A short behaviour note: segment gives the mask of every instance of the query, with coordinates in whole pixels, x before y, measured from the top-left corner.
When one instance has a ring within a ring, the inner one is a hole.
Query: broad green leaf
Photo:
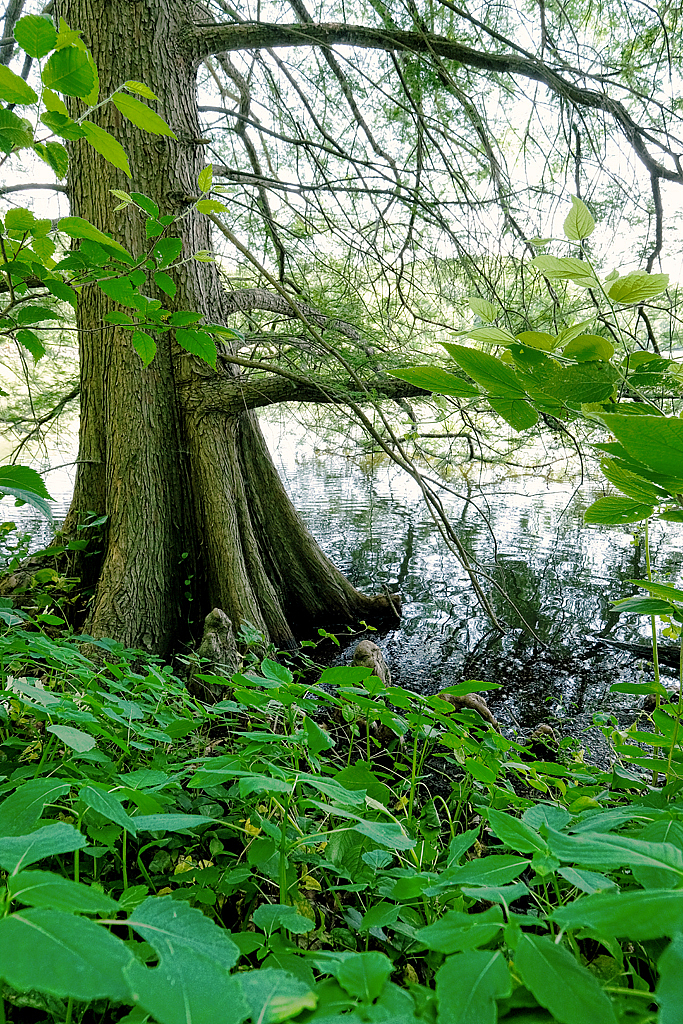
[[[469,382],[458,377],[453,374],[438,367],[424,365],[397,370],[388,371],[391,375],[432,392],[453,397],[467,397],[478,396],[482,393]]]
[[[60,319],[59,314],[52,310],[45,307],[34,305],[21,306],[17,313],[17,322],[22,325],[38,323],[43,321]]]
[[[69,997],[89,1001],[99,998],[128,1002],[131,996],[121,971],[135,958],[122,941],[100,926],[85,918],[53,909],[36,908],[20,912],[0,920],[0,947],[4,951],[0,963],[0,975],[12,986],[20,991],[36,990],[63,998]]]
[[[683,934],[677,934],[660,957],[658,963],[659,978],[655,992],[655,998],[660,1008],[658,1019],[658,1024],[679,1024],[683,1002]]]
[[[199,330],[179,329],[175,331],[175,338],[180,347],[194,355],[198,356],[215,369],[216,365],[217,355],[216,344],[213,338],[206,332]]]
[[[26,836],[35,826],[42,815],[45,806],[56,801],[70,790],[70,783],[63,780],[38,778],[25,782],[11,795],[0,804],[0,837],[17,836]]]
[[[227,211],[228,207],[223,203],[217,200],[211,199],[201,199],[196,204],[197,211],[203,214],[213,214]]]
[[[87,53],[76,46],[69,46],[55,52],[47,61],[42,71],[42,80],[44,85],[64,95],[83,98],[87,97],[93,89],[95,82],[95,77]]]
[[[78,883],[55,873],[40,871],[22,871],[8,879],[10,899],[35,907],[47,907],[69,913],[115,913],[119,910],[117,902],[102,892],[90,886]]]
[[[131,173],[128,158],[121,144],[109,133],[95,124],[86,120],[81,123],[81,128],[88,143],[110,163],[124,172],[130,179]]]
[[[618,888],[616,883],[605,875],[584,869],[579,869],[566,867],[558,869],[557,874],[574,886],[584,892],[590,894]]]
[[[496,412],[517,431],[525,430],[535,425],[538,420],[538,414],[527,401],[488,396],[489,403]]]
[[[96,745],[96,741],[94,737],[74,727],[62,725],[52,725],[47,727],[47,731],[53,734],[71,749],[79,753],[83,753],[93,749]]]
[[[370,838],[381,846],[396,850],[410,850],[416,845],[416,841],[408,837],[398,822],[380,822],[364,820],[353,826],[355,831]]]
[[[49,88],[44,87],[42,93],[42,101],[47,111],[55,112],[67,118],[69,117],[67,107],[58,95]]]
[[[650,504],[657,504],[668,498],[667,492],[657,486],[650,481],[631,472],[615,459],[603,459],[600,464],[603,474],[612,484],[629,497],[639,502]]]
[[[486,951],[468,951],[451,956],[437,972],[435,979],[438,1010],[437,1024],[496,1024],[497,1017],[496,999],[507,997],[512,991],[512,980],[505,960],[500,952]]]
[[[540,835],[521,821],[503,812],[489,807],[487,814],[490,826],[495,835],[510,849],[523,853],[547,852],[548,848],[545,842],[541,839]]]
[[[141,82],[134,80],[129,80],[124,83],[125,88],[129,91],[143,96],[145,98],[157,102],[158,98],[148,86]]]
[[[462,893],[476,901],[486,901],[503,905],[508,905],[516,900],[529,895],[529,888],[522,882],[518,882],[508,885],[461,886]]]
[[[14,873],[46,857],[61,853],[72,852],[87,845],[87,839],[71,825],[63,822],[57,822],[43,827],[27,835],[0,838],[0,867],[9,872]]]
[[[0,466],[0,493],[13,493],[19,490],[49,501],[53,500],[49,493],[41,476],[33,468],[17,465]]]
[[[608,295],[612,300],[621,304],[630,304],[645,301],[665,291],[669,281],[669,274],[649,274],[643,271],[637,271],[617,279],[608,290]]]
[[[553,279],[573,280],[586,278],[591,270],[585,261],[573,257],[559,258],[549,255],[540,255],[530,260],[531,264],[547,277]]]
[[[34,90],[18,75],[5,66],[0,64],[0,99],[4,100],[10,103],[21,105],[30,105],[37,102],[38,96]]]
[[[210,163],[200,171],[198,177],[198,187],[202,193],[207,193],[211,191],[213,178],[213,171],[212,166]]]
[[[164,268],[170,265],[180,254],[182,250],[182,241],[177,238],[163,238],[154,244],[153,255],[158,262],[160,268]]]
[[[614,354],[614,347],[606,338],[593,334],[582,334],[570,341],[563,349],[563,356],[572,358],[579,362],[598,360],[608,361]]]
[[[651,505],[647,505],[629,498],[618,496],[605,496],[596,500],[584,513],[584,523],[595,525],[617,525],[642,521],[651,517],[655,508]]]
[[[132,835],[137,835],[136,823],[123,809],[118,799],[110,793],[92,786],[85,786],[79,792],[79,798],[87,805],[109,820],[119,825]]]
[[[588,237],[593,233],[595,226],[594,220],[590,212],[584,203],[577,196],[571,196],[572,209],[565,220],[563,226],[566,237],[573,241],[580,241]]]
[[[134,1001],[163,1024],[240,1024],[250,1014],[237,976],[231,977],[229,973],[241,954],[225,929],[221,929],[200,911],[190,907],[187,903],[165,896],[146,899],[128,919],[128,924],[156,950],[160,960],[159,967],[148,968],[137,961],[130,962],[122,971],[130,986]]]
[[[36,143],[34,147],[35,152],[50,166],[55,173],[58,179],[63,179],[67,172],[69,161],[67,151],[60,143],[54,142],[48,142],[46,143]]]
[[[57,38],[57,33],[52,22],[48,17],[39,15],[30,15],[21,18],[14,27],[14,37],[19,45],[29,56],[39,59],[46,55],[54,48]]]
[[[483,320],[487,322],[493,322],[501,313],[500,308],[488,301],[477,297],[468,297],[468,303],[471,310]]]
[[[664,584],[643,580],[629,580],[628,582],[647,590],[656,597],[676,603],[683,602],[683,590]]]
[[[305,1009],[314,1010],[317,1004],[317,996],[306,983],[285,970],[263,967],[261,969],[239,974],[239,979],[244,996],[251,1011],[251,1019],[262,1024],[277,1024],[296,1016]]]
[[[315,928],[315,922],[308,918],[298,913],[295,907],[283,904],[261,904],[252,915],[254,924],[267,933],[271,933],[274,929],[282,927],[295,934],[304,934],[311,931]]]
[[[495,327],[479,327],[467,330],[467,336],[477,341],[487,344],[508,346],[516,340],[514,336],[507,330]],[[448,343],[445,343],[445,347],[449,348]]]
[[[653,598],[635,597],[614,602],[614,606],[618,613],[657,615],[664,615],[671,614],[673,610],[672,605],[668,602]],[[622,690],[617,692],[631,692]]]
[[[176,139],[176,135],[160,116],[143,103],[124,93],[119,92],[112,95],[112,102],[122,114],[136,126],[147,132]]]
[[[33,136],[26,123],[12,111],[0,108],[0,147],[9,154],[14,146],[19,148],[31,146],[33,142]]]
[[[20,237],[25,233],[33,229],[36,222],[33,212],[23,207],[8,210],[5,214],[5,227],[8,232],[16,232],[16,236]]]
[[[349,957],[342,962],[335,973],[339,983],[352,997],[360,999],[364,1003],[368,1004],[374,1001],[380,994],[393,969],[392,963],[386,955],[377,951],[370,951],[356,954]]]
[[[536,831],[543,825],[549,826],[560,831],[571,820],[572,816],[565,808],[554,805],[539,803],[528,808],[524,813],[522,817],[523,822]]]
[[[149,365],[155,357],[157,347],[155,339],[147,333],[136,329],[132,334],[132,342],[142,361],[145,366]]]
[[[649,823],[639,834],[638,838],[644,841],[652,842],[671,843],[683,850],[683,826],[680,822],[671,820],[657,820]],[[675,888],[679,880],[675,873],[668,870],[641,866],[634,866],[631,870],[638,883],[646,890]]]
[[[683,889],[672,890],[652,889],[618,893],[597,893],[576,900],[555,910],[550,916],[561,929],[572,929],[585,928],[604,937],[617,936],[639,941],[670,936],[683,931]]]
[[[523,933],[515,951],[514,964],[524,983],[542,1006],[546,1007],[561,1024],[618,1024],[610,999],[604,992],[595,976],[578,962],[565,948],[551,941],[546,937]]]
[[[144,194],[136,191],[130,192],[130,198],[146,213],[152,218],[156,218],[160,215],[160,210],[158,206],[154,201]]]
[[[139,294],[135,289],[129,277],[103,279],[98,282],[98,286],[102,292],[115,301],[122,305],[132,308],[138,308]]]
[[[668,843],[651,843],[620,835],[604,834],[589,832],[570,836],[547,829],[547,841],[552,853],[562,861],[574,863],[584,866],[593,866],[607,868],[631,867],[637,865],[660,868],[670,868],[683,881],[683,853],[676,847]]]
[[[529,860],[507,855],[499,855],[493,854],[486,857],[472,860],[462,865],[449,867],[439,876],[438,885],[442,886],[449,885],[471,884],[500,886],[512,881],[529,867]]]
[[[182,832],[216,820],[203,815],[178,813],[155,813],[157,814],[136,815],[133,819],[137,832],[146,831],[154,832],[159,831]]]
[[[58,224],[58,230],[64,232],[71,237],[88,239],[115,249],[128,255],[125,249],[122,245],[99,230],[87,221],[79,217],[62,217]]]
[[[558,341],[557,337],[545,332],[531,331],[526,331],[516,336],[517,340],[525,346],[544,351],[552,351],[557,345]]]
[[[358,930],[365,931],[374,928],[383,928],[394,923],[397,919],[400,912],[401,908],[398,904],[383,901],[370,908],[364,915]]]
[[[166,294],[172,298],[175,297],[177,289],[176,283],[171,276],[161,271],[154,272],[154,280],[157,286]]]
[[[467,347],[444,342],[444,346],[455,361],[469,376],[496,398],[526,399],[525,392],[514,370],[489,354]]]
[[[677,417],[670,417],[645,415],[635,417],[610,413],[606,414],[600,413],[600,419],[621,444],[629,455],[658,473],[674,479],[683,479],[683,420]]]
[[[454,910],[447,911],[442,918],[428,926],[418,929],[415,937],[429,949],[448,954],[473,949],[486,944],[495,938],[504,924],[502,911],[499,906],[495,906],[481,913],[465,913]]]

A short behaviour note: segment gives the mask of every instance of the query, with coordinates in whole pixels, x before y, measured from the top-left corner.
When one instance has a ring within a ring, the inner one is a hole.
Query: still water
[[[484,585],[506,632],[495,631],[477,603],[466,573],[445,545],[423,503],[418,485],[393,465],[316,449],[312,441],[292,441],[300,432],[290,417],[274,417],[263,424],[267,440],[292,500],[327,555],[365,592],[401,591],[404,611],[400,626],[374,637],[383,649],[395,682],[430,693],[467,677],[503,683],[488,701],[503,724],[521,732],[549,717],[575,731],[590,725],[593,710],[630,714],[635,698],[609,694],[611,682],[649,678],[651,669],[633,653],[600,643],[600,639],[645,643],[649,624],[645,618],[619,619],[610,602],[636,592],[627,580],[645,577],[645,556],[641,538],[629,527],[600,528],[583,526],[583,511],[603,490],[599,479],[577,488],[577,481],[549,473],[509,476],[499,469],[481,478],[474,467],[450,477],[443,501],[462,541],[476,560],[511,597],[536,637],[521,627],[519,616],[494,588]],[[683,525],[654,523],[651,529],[651,559],[661,578],[680,586],[683,567]],[[49,528],[27,508],[15,509],[10,499],[3,499],[0,515],[33,532],[36,548],[50,541]],[[70,497],[71,471],[68,467],[48,474],[48,486],[55,499],[55,521],[64,517]],[[339,661],[349,660],[357,638],[342,635]],[[51,464],[68,461],[63,450]]]

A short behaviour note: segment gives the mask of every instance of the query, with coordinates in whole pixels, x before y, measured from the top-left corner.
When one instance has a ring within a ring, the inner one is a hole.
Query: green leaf
[[[641,865],[659,868],[670,868],[683,880],[683,853],[676,847],[669,843],[652,843],[634,839],[624,835],[601,834],[592,832],[570,836],[557,832],[549,828],[547,832],[547,841],[552,853],[562,861],[575,863],[585,866],[596,866],[604,869]]]
[[[358,930],[365,931],[375,928],[383,928],[394,923],[397,919],[401,909],[400,905],[383,901],[369,908],[363,917]]]
[[[547,852],[548,848],[545,842],[541,839],[540,835],[521,821],[503,812],[490,807],[486,813],[492,830],[501,841],[512,850],[523,853]]]
[[[593,233],[595,226],[594,220],[590,212],[583,202],[577,196],[571,196],[572,208],[564,222],[564,232],[567,238],[573,241],[580,241],[588,237]]]
[[[550,279],[556,279],[573,280],[586,278],[590,272],[588,264],[584,261],[574,257],[560,258],[549,255],[540,255],[529,261],[543,274]]]
[[[160,268],[164,268],[170,265],[179,256],[182,251],[182,242],[180,239],[167,237],[160,240],[154,244],[153,253],[154,258],[158,261]]]
[[[46,143],[37,143],[34,147],[35,152],[50,166],[55,173],[58,179],[64,178],[67,172],[69,161],[67,151],[60,143],[54,142],[48,142]]]
[[[134,1001],[163,1024],[238,1024],[250,1014],[240,985],[239,976],[231,977],[229,973],[241,954],[225,929],[219,928],[200,911],[190,907],[187,903],[164,896],[146,899],[128,919],[128,923],[159,954],[159,967],[149,968],[134,960],[125,967],[123,973],[130,986]]]
[[[42,479],[36,471],[27,466],[0,466],[0,494],[9,494],[36,507],[49,519],[52,515],[51,510],[47,502],[53,500],[49,494]]]
[[[584,523],[589,524],[616,525],[637,522],[650,518],[654,512],[654,506],[644,504],[625,497],[615,496],[605,496],[596,500],[584,513]]]
[[[209,164],[200,171],[198,177],[198,186],[201,192],[205,194],[211,191],[213,178],[212,164]]]
[[[196,204],[197,211],[203,214],[213,214],[227,211],[228,207],[220,201],[212,199],[201,199]]]
[[[672,613],[673,609],[672,605],[668,602],[653,598],[633,597],[614,602],[614,606],[618,613],[657,615],[667,615]]]
[[[466,331],[467,336],[475,340],[486,344],[508,346],[516,341],[515,337],[507,330],[495,327],[476,327]],[[448,343],[444,343],[447,348],[449,347]]]
[[[154,358],[157,348],[155,339],[147,333],[139,330],[135,330],[132,335],[132,342],[135,349],[138,353],[145,367],[150,364]]]
[[[611,299],[621,304],[628,304],[641,302],[660,294],[665,291],[669,281],[669,274],[649,274],[643,271],[637,271],[616,279],[609,289],[608,294]]]
[[[529,861],[509,855],[499,855],[493,854],[486,857],[469,861],[462,865],[449,867],[439,876],[439,886],[469,884],[498,886],[503,885],[515,879],[525,870],[529,867]]]
[[[112,102],[122,114],[136,126],[149,133],[169,137],[176,139],[176,135],[160,116],[143,103],[126,94],[118,92],[112,96]]]
[[[124,172],[130,179],[131,173],[128,158],[121,144],[108,132],[88,120],[81,122],[81,127],[88,143],[110,163]]]
[[[387,371],[393,376],[408,382],[427,391],[453,397],[465,397],[480,396],[481,392],[469,382],[460,378],[449,372],[435,366],[415,366],[409,368]]]
[[[315,1010],[318,1000],[316,995],[306,983],[285,970],[267,967],[263,967],[257,970],[239,974],[241,987],[251,1012],[252,1020],[264,1024],[277,1024],[296,1016],[305,1009]]]
[[[7,210],[5,217],[5,227],[8,232],[16,232],[18,237],[33,229],[36,223],[34,214],[29,210],[22,207]]]
[[[42,81],[45,86],[65,95],[82,98],[87,97],[95,84],[95,77],[87,53],[76,46],[70,46],[57,51],[49,58],[42,71]]]
[[[134,191],[130,193],[129,198],[134,202],[147,214],[153,218],[158,218],[160,211],[158,206],[154,201],[144,194],[139,192]]]
[[[135,289],[129,277],[104,279],[96,283],[102,292],[115,301],[125,306],[132,308],[138,308],[139,294]]]
[[[546,332],[530,331],[526,331],[517,335],[517,339],[522,345],[543,351],[553,351],[558,343],[558,338]]]
[[[19,45],[29,56],[39,59],[46,55],[54,48],[57,38],[57,33],[50,18],[46,16],[30,15],[21,18],[14,27],[14,37]]]
[[[659,978],[655,992],[655,998],[660,1008],[658,1019],[658,1024],[679,1024],[681,1013],[681,1007],[683,1003],[683,935],[678,934],[673,937],[671,942],[659,959],[658,966]]]
[[[125,88],[129,91],[143,96],[145,98],[157,102],[158,98],[148,86],[141,82],[134,80],[129,80],[124,83]]]
[[[299,914],[295,907],[283,904],[261,904],[252,915],[254,924],[268,934],[277,928],[282,927],[295,934],[304,934],[315,929],[315,922],[309,918]]]
[[[577,362],[599,360],[608,361],[614,354],[614,347],[606,338],[593,334],[582,334],[570,341],[563,349],[563,355],[568,358],[574,358]]]
[[[411,849],[416,845],[416,841],[408,837],[399,823],[395,822],[380,822],[364,820],[359,822],[353,827],[355,831],[370,838],[380,845],[395,850],[406,850]]]
[[[678,603],[683,602],[683,590],[667,585],[644,580],[629,580],[628,582],[647,590],[658,598]]]
[[[30,352],[36,362],[45,355],[45,348],[40,339],[34,332],[27,330],[19,330],[16,335],[16,340]]]
[[[618,1024],[611,1002],[594,975],[584,967],[564,948],[545,937],[523,933],[515,951],[514,964],[526,986],[542,1006],[546,1007],[561,1024]]]
[[[58,224],[58,230],[63,232],[72,237],[88,239],[109,247],[121,252],[128,256],[128,253],[122,245],[99,230],[87,221],[79,217],[62,217]]]
[[[489,403],[496,412],[517,431],[525,430],[535,425],[538,420],[538,414],[527,401],[504,398],[500,398],[489,396]]]
[[[205,332],[200,330],[193,330],[179,329],[175,331],[175,338],[180,347],[194,355],[198,356],[215,369],[217,358],[216,344],[213,338]]]
[[[60,279],[49,279],[45,281],[45,285],[52,295],[71,304],[75,309],[77,302],[77,295],[73,288]]]
[[[645,415],[636,417],[609,413],[600,413],[600,419],[621,444],[630,456],[659,473],[675,479],[683,479],[683,420],[677,417],[670,417]]]
[[[0,920],[0,946],[3,950],[0,974],[9,984],[20,991],[36,990],[63,998],[70,997],[88,1001],[98,998],[106,998],[126,1002],[130,1001],[130,994],[121,972],[134,958],[121,940],[90,920],[57,910],[40,908],[23,911]]]
[[[557,874],[574,886],[584,892],[590,894],[596,893],[604,890],[617,889],[616,883],[605,875],[587,870],[566,867],[558,869]]]
[[[47,87],[42,90],[42,101],[47,111],[55,112],[70,120],[66,106],[59,96]]]
[[[353,955],[342,961],[336,971],[336,978],[340,985],[353,997],[358,999],[367,1004],[373,1002],[380,994],[393,969],[391,961],[385,954],[377,951],[370,951]]]
[[[450,957],[436,973],[436,995],[438,1007],[437,1024],[495,1024],[497,1017],[496,999],[509,996],[512,989],[512,982],[506,962],[500,952],[486,951],[469,951]]]
[[[599,893],[578,899],[554,911],[551,917],[561,929],[585,928],[596,934],[606,937],[615,936],[640,941],[670,936],[683,931],[683,890],[650,889],[652,890],[615,893]]]
[[[87,845],[87,839],[71,825],[63,822],[58,822],[43,827],[27,835],[0,838],[0,867],[9,872],[14,873],[46,857],[61,853],[72,852]]]
[[[656,504],[668,498],[667,492],[645,479],[628,470],[618,460],[608,459],[603,459],[600,464],[603,474],[612,484],[629,497],[637,501],[649,504]]]
[[[468,303],[471,310],[483,320],[487,322],[493,322],[501,313],[501,309],[489,301],[476,297],[468,297]]]
[[[45,806],[56,801],[70,790],[70,783],[63,780],[38,778],[25,782],[11,795],[0,804],[0,837],[25,836],[33,829],[42,815]]]
[[[521,399],[527,398],[525,392],[514,370],[489,354],[481,352],[475,349],[444,342],[444,346],[455,361],[469,376],[495,397]]]
[[[99,890],[70,880],[52,872],[34,871],[23,871],[9,879],[9,890],[10,898],[24,904],[37,907],[47,907],[70,913],[115,913],[119,910],[117,902]]]
[[[157,813],[159,814],[137,815],[133,819],[138,833],[142,831],[149,831],[153,832],[160,831],[183,832],[203,824],[215,821],[215,819],[204,815],[177,813]]]
[[[504,924],[502,911],[499,906],[494,906],[481,913],[465,913],[450,909],[434,924],[418,929],[415,938],[429,949],[448,954],[473,949],[491,942],[498,934]]]
[[[79,797],[87,806],[91,807],[104,817],[122,827],[134,837],[137,833],[136,822],[124,811],[118,799],[110,793],[93,786],[84,786],[79,793]]]
[[[78,729],[69,726],[61,725],[52,725],[47,727],[47,731],[55,735],[68,747],[79,753],[86,752],[93,749],[96,745],[96,741],[94,737]]]
[[[166,294],[172,298],[175,297],[177,289],[176,283],[171,276],[161,271],[154,272],[154,280],[157,286]]]
[[[37,102],[38,98],[37,94],[20,76],[16,74],[4,65],[0,65],[0,99],[4,100],[10,103],[21,105],[30,105]]]
[[[33,136],[26,123],[13,112],[7,109],[0,109],[0,145],[5,152],[9,153],[15,146],[20,148],[33,145]]]

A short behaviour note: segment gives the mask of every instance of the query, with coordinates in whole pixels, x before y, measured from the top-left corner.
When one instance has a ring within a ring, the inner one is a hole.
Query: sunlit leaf
[[[567,238],[573,241],[580,241],[590,236],[595,228],[595,222],[590,212],[584,203],[577,196],[571,196],[572,208],[564,222],[563,229]]]
[[[69,46],[55,52],[47,61],[42,71],[42,78],[43,84],[52,89],[65,95],[84,98],[91,92],[95,83],[95,77],[87,53],[76,46]]]
[[[143,103],[124,93],[119,92],[113,95],[112,102],[123,115],[135,125],[147,132],[176,139],[175,133],[157,113]]]
[[[52,50],[57,40],[57,33],[50,18],[46,16],[36,15],[28,15],[18,20],[15,26],[13,34],[17,42],[28,55],[34,58],[41,58]]]

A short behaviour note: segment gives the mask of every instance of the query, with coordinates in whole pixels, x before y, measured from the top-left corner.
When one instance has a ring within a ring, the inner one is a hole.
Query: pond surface
[[[362,592],[401,591],[404,613],[399,627],[374,636],[384,653],[396,683],[429,693],[464,679],[481,679],[504,684],[488,701],[502,724],[520,733],[549,718],[574,733],[591,725],[593,711],[610,711],[632,720],[636,698],[609,694],[611,682],[650,679],[652,669],[637,654],[601,643],[599,638],[620,642],[648,643],[649,620],[617,616],[610,602],[636,592],[627,580],[645,578],[645,551],[633,527],[584,527],[583,511],[603,491],[600,479],[578,488],[575,481],[553,478],[548,472],[504,477],[502,469],[481,478],[472,463],[469,478],[459,472],[448,480],[442,499],[462,541],[481,566],[510,596],[535,635],[521,627],[519,616],[497,591],[484,583],[498,617],[509,628],[502,634],[493,627],[476,601],[467,575],[443,541],[422,500],[418,485],[395,466],[316,450],[312,441],[296,441],[291,416],[264,421],[264,432],[292,500],[323,549]],[[661,578],[680,586],[683,569],[683,525],[654,523],[650,533],[651,560]],[[17,509],[4,498],[0,519],[11,519],[34,534],[34,547],[49,543],[50,529],[27,508]],[[67,511],[71,488],[70,471],[61,469],[47,476],[58,522]],[[357,639],[341,635],[340,661],[349,661]]]

